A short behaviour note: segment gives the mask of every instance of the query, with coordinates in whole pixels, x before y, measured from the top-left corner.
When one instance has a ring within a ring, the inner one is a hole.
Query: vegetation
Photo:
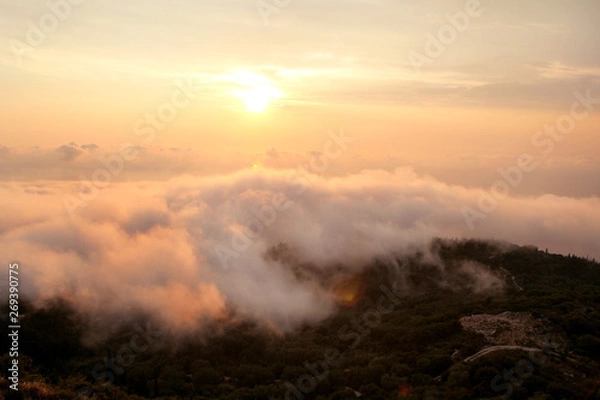
[[[287,334],[279,334],[249,321],[230,323],[200,335],[181,337],[156,334],[145,343],[139,335],[134,341],[135,324],[147,326],[144,318],[124,324],[99,343],[85,345],[86,332],[94,325],[64,302],[58,300],[38,310],[22,302],[23,316],[20,392],[8,391],[8,382],[0,377],[0,388],[6,399],[136,399],[149,398],[172,399],[310,399],[331,400],[356,399],[359,392],[362,399],[497,399],[509,397],[515,399],[598,399],[597,384],[600,377],[600,264],[584,258],[551,254],[533,249],[479,241],[437,241],[431,245],[444,263],[444,274],[421,254],[397,258],[409,272],[404,278],[410,291],[396,293],[397,305],[382,290],[381,285],[390,288],[399,280],[397,273],[376,259],[364,275],[364,297],[354,306],[344,307],[328,319]],[[523,351],[496,351],[467,364],[463,359],[488,346],[481,335],[465,331],[458,322],[461,317],[477,314],[497,314],[505,311],[527,312],[554,329],[564,339],[560,347],[533,362],[533,355]],[[461,280],[460,266],[467,259],[487,266],[506,281],[506,286],[501,292],[475,291]],[[0,359],[1,370],[7,371],[9,359],[7,354]],[[384,310],[377,302],[383,295],[386,300]],[[3,348],[8,349],[7,335],[3,334]],[[113,368],[106,367],[106,359]]]

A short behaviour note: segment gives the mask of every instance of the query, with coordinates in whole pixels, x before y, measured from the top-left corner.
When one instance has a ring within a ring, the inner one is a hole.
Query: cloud
[[[461,266],[462,277],[475,293],[499,290],[504,287],[504,282],[487,267],[478,263],[470,261],[466,261]]]
[[[99,148],[99,146],[95,144],[91,143],[93,144],[85,144],[81,146],[82,149],[90,151],[90,152],[95,150]]]
[[[160,226],[164,227],[169,225],[169,214],[163,211],[151,210],[146,210],[144,211],[139,211],[133,214],[129,220],[123,225],[123,229],[129,234],[144,233],[155,227]]]
[[[0,252],[21,263],[22,291],[40,301],[58,295],[71,299],[84,312],[125,314],[134,309],[150,313],[174,331],[201,329],[203,321],[227,318],[230,312],[288,331],[305,322],[316,322],[330,315],[335,308],[328,285],[340,274],[357,274],[376,258],[388,259],[428,251],[432,237],[469,237],[497,239],[600,258],[597,242],[600,231],[600,198],[534,197],[508,197],[472,231],[467,228],[460,209],[475,205],[483,191],[448,185],[401,168],[394,171],[370,170],[342,177],[305,176],[291,170],[258,169],[201,178],[184,176],[162,183],[115,183],[104,190],[71,220],[65,210],[62,196],[78,194],[76,184],[56,182],[43,187],[51,188],[41,204],[37,194],[24,191],[21,184],[0,185],[0,207],[9,211],[0,217]],[[484,266],[468,263],[460,267],[460,273],[468,277],[472,291],[498,290],[499,280]],[[437,263],[435,254],[430,255],[431,262]]]
[[[244,168],[256,166],[269,169],[287,169],[309,164],[319,152],[315,151],[292,151],[273,148],[268,148],[262,153],[244,153],[229,151],[214,153],[202,152],[181,148],[146,147],[134,146],[138,158],[124,163],[124,167],[117,175],[108,169],[116,166],[105,163],[120,152],[117,147],[109,147],[83,152],[65,166],[64,155],[57,152],[55,148],[30,148],[14,147],[0,148],[0,181],[54,182],[59,180],[92,181],[94,176],[103,177],[105,171],[109,173],[110,183],[133,181],[166,181],[185,174],[200,174],[204,175],[229,174]],[[410,166],[420,174],[432,176],[445,183],[488,189],[499,178],[498,168],[504,169],[515,164],[519,154],[503,154],[475,152],[467,153],[460,151],[451,156],[427,157],[414,153],[404,152],[401,156],[393,155],[382,156],[359,152],[353,157],[340,158],[324,172],[328,176],[354,174],[366,169],[382,169],[392,171],[400,166]],[[594,130],[584,128],[576,134],[578,140],[589,141],[589,154],[559,154],[559,149],[546,159],[540,154],[542,149],[527,145],[521,150],[531,152],[539,164],[535,171],[528,174],[526,182],[512,190],[519,195],[538,195],[544,193],[576,197],[600,196],[600,187],[595,179],[600,171],[600,158],[594,155]]]
[[[57,152],[61,153],[64,161],[72,161],[79,157],[83,152],[75,143],[71,142],[71,143],[64,145],[63,145],[56,149]]]

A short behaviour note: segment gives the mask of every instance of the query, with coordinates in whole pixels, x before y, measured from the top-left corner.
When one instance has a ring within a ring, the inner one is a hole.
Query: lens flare
[[[350,307],[355,305],[363,298],[366,288],[366,277],[363,273],[358,275],[355,275],[336,283],[331,290],[333,298],[338,305],[345,307]]]

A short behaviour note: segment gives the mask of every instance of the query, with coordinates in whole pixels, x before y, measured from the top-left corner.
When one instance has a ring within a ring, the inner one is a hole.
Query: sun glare
[[[275,100],[280,98],[284,95],[279,89],[272,85],[268,79],[260,75],[249,73],[237,74],[232,81],[238,85],[245,88],[239,89],[233,89],[232,91],[234,95],[242,101],[248,111],[256,113],[262,112]]]

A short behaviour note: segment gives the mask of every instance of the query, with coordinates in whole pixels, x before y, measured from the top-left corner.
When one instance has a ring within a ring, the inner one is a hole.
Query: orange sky
[[[103,167],[101,160],[118,153],[123,145],[136,147],[136,156],[113,181],[163,181],[185,174],[204,176],[230,173],[247,168],[295,168],[322,153],[330,131],[342,131],[354,140],[352,145],[322,173],[327,176],[341,176],[371,169],[409,168],[444,183],[488,190],[498,177],[498,169],[512,167],[523,153],[535,158],[537,168],[511,194],[587,197],[600,195],[600,140],[600,55],[597,22],[600,10],[598,1],[548,1],[432,0],[415,3],[380,0],[294,1],[264,8],[265,3],[240,0],[213,2],[177,1],[168,5],[153,1],[101,2],[54,0],[44,4],[1,0],[0,55],[0,181],[78,180]],[[561,122],[574,123],[567,134],[555,133]]]

